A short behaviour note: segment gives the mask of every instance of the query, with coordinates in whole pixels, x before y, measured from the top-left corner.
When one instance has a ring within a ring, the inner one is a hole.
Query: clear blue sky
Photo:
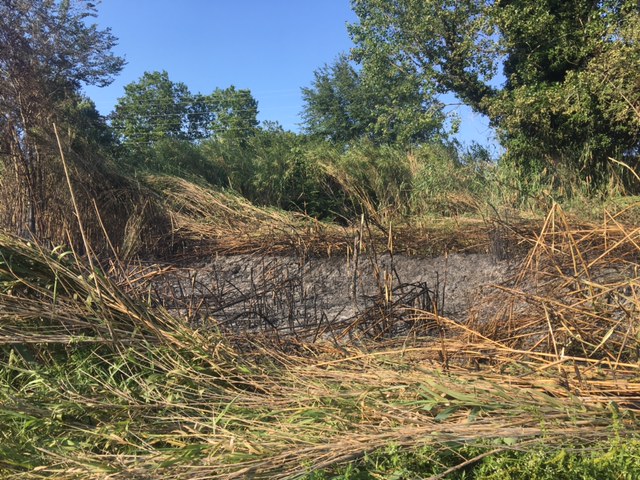
[[[166,70],[173,81],[185,83],[192,92],[209,93],[218,88],[233,86],[250,89],[259,104],[259,119],[278,121],[284,128],[298,131],[302,106],[300,88],[311,85],[314,70],[332,61],[342,52],[348,51],[352,46],[345,24],[357,21],[348,0],[105,0],[99,6],[97,22],[100,27],[110,27],[120,42],[114,51],[126,58],[128,64],[113,84],[105,88],[87,87],[86,92],[95,102],[99,111],[105,115],[111,112],[125,85],[140,78],[144,72]],[[462,119],[461,140],[467,142],[474,140],[484,144],[491,143],[491,133],[485,120],[472,114],[467,108],[457,111]]]

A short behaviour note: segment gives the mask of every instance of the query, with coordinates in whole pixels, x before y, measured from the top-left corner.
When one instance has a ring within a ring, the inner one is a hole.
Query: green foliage
[[[365,212],[373,216],[389,217],[399,214],[410,213],[403,209],[408,205],[411,192],[412,174],[410,164],[406,161],[407,155],[403,149],[390,146],[377,146],[368,141],[361,141],[336,158],[333,162],[325,164],[325,168],[337,184],[341,186],[346,195],[347,207],[351,207],[350,217],[355,217],[354,213]]]
[[[96,6],[90,2],[81,0],[8,0],[0,3],[0,35],[3,40],[0,44],[0,62],[3,72],[2,83],[4,88],[9,84],[16,86],[31,82],[38,82],[41,86],[78,87],[82,84],[108,85],[125,64],[124,60],[111,52],[116,40],[109,29],[99,30],[96,25],[90,23],[96,12]],[[32,78],[19,78],[18,74],[32,74]],[[2,100],[7,101],[11,96],[9,95]]]
[[[251,183],[254,172],[252,164],[255,154],[252,138],[258,133],[257,103],[248,90],[237,90],[233,86],[226,89],[217,89],[210,95],[192,94],[185,84],[172,82],[166,72],[146,72],[141,79],[126,86],[124,96],[120,98],[111,117],[112,125],[123,144],[119,155],[124,162],[135,170],[174,175],[191,180],[202,179],[214,185],[230,185],[244,192],[250,192],[247,183]]]
[[[305,212],[318,217],[328,217],[337,206],[327,184],[328,180],[318,161],[322,147],[310,141],[304,136],[283,130],[278,124],[268,123],[262,128],[258,128],[251,136],[235,141],[233,137],[227,137],[212,139],[202,143],[201,150],[210,163],[222,171],[225,181],[223,185],[237,190],[254,203]]]
[[[383,64],[368,63],[358,70],[344,54],[329,66],[325,66],[316,72],[312,87],[302,89],[305,105],[303,115],[306,131],[313,136],[339,143],[346,143],[364,139],[380,144],[392,144],[413,145],[427,141],[442,133],[444,118],[440,103],[435,100],[432,89],[427,89],[414,77],[399,69],[389,69]]]
[[[255,154],[253,162],[253,175],[251,182],[254,200],[259,204],[276,206],[287,209],[301,211],[320,217],[326,217],[331,207],[331,199],[326,197],[324,187],[326,178],[319,165],[311,160],[307,154],[310,147],[309,141],[305,137],[284,130],[276,124],[272,124],[263,129],[252,139],[251,146]]]
[[[210,112],[204,107],[205,103],[199,96],[194,96],[185,84],[180,82],[176,83],[170,80],[167,72],[145,72],[139,81],[125,85],[125,95],[119,99],[111,118],[112,126],[128,147],[147,146],[153,142],[166,138],[185,140],[195,140],[205,135],[207,125],[210,121]]]
[[[230,141],[243,141],[255,134],[259,123],[257,119],[258,109],[258,104],[251,94],[250,90],[242,89],[238,90],[233,86],[226,89],[217,89],[210,95],[204,98],[204,103],[208,108],[212,115],[212,121],[209,127],[212,133],[220,138],[224,138]]]
[[[487,151],[478,146],[461,153],[457,144],[433,142],[415,148],[408,154],[403,146],[379,145],[367,140],[356,141],[347,149],[322,141],[314,141],[304,136],[285,131],[276,125],[268,125],[242,143],[213,139],[203,142],[198,149],[206,167],[216,172],[216,181],[201,172],[197,174],[213,183],[235,189],[254,203],[303,212],[321,218],[355,219],[362,213],[381,219],[429,215],[449,215],[475,211],[492,189],[496,168]]]
[[[239,186],[240,191],[249,192],[246,182],[250,182],[254,172],[251,163],[255,155],[251,140],[258,131],[257,103],[248,90],[236,90],[233,86],[226,89],[217,89],[210,95],[192,94],[185,84],[172,82],[166,72],[146,72],[141,79],[126,86],[124,96],[120,98],[111,117],[112,125],[123,144],[119,155],[124,162],[135,170],[174,175],[188,179],[202,179],[214,185],[226,185]]]
[[[301,153],[303,140],[297,135],[291,132],[287,132],[277,125],[269,125],[266,129],[262,130],[252,139],[251,146],[255,155],[253,161],[253,176],[251,180],[251,187],[254,193],[254,199],[257,203],[265,205],[271,204],[281,207],[295,205],[296,198],[304,196],[304,185],[306,178],[305,167]]]
[[[537,160],[546,166],[566,165],[580,170],[582,178],[597,186],[610,177],[612,164],[608,158],[624,159],[634,167],[638,165],[635,155],[639,136],[639,119],[633,108],[640,100],[640,92],[634,87],[621,87],[627,83],[634,86],[640,52],[638,41],[638,11],[625,2],[604,2],[597,7],[591,2],[511,2],[496,13],[508,54],[504,67],[508,82],[490,109],[490,116],[501,119],[499,126],[504,143],[509,147],[508,156],[525,163]],[[531,44],[541,46],[531,55]]]
[[[411,197],[411,212],[415,215],[435,214],[442,215],[453,215],[476,212],[488,199],[491,189],[495,187],[492,182],[495,169],[495,164],[487,150],[478,144],[474,144],[465,151],[461,151],[460,147],[454,144],[434,143],[422,147],[414,151],[412,161],[416,165],[413,191]]]
[[[147,172],[171,175],[195,181],[201,179],[213,185],[223,185],[225,181],[225,172],[207,157],[199,146],[185,140],[166,138],[155,142],[150,149],[146,150],[144,156],[133,157],[132,162],[134,166]]]
[[[404,0],[355,0],[351,3],[360,22],[349,26],[349,30],[356,46],[354,50],[356,58],[364,64],[384,65],[413,76],[427,89],[435,89],[440,92],[453,91],[464,101],[479,111],[484,111],[483,101],[495,92],[488,83],[496,73],[498,60],[490,37],[495,31],[487,20],[491,8],[490,3],[470,0],[428,0],[424,1]]]
[[[342,214],[351,218],[362,212],[384,221],[394,218],[431,215],[451,215],[475,211],[482,202],[491,186],[490,178],[495,167],[488,153],[478,145],[461,154],[457,145],[443,142],[431,142],[415,148],[408,154],[403,147],[377,146],[367,141],[360,141],[345,152],[337,152],[320,162],[342,193]]]
[[[200,149],[209,161],[214,164],[224,172],[224,185],[227,186],[249,198],[252,180],[254,173],[254,152],[249,147],[246,142],[224,141],[214,138],[203,141],[199,146]]]
[[[83,97],[69,101],[64,104],[65,112],[65,117],[68,123],[70,132],[70,139],[73,149],[82,153],[87,156],[98,157],[99,154],[113,151],[116,145],[116,141],[113,129],[107,124],[106,120],[97,110],[94,102],[88,98]]]
[[[366,114],[366,105],[357,97],[361,94],[358,74],[346,57],[340,57],[331,67],[325,66],[313,73],[315,78],[312,88],[303,88],[302,93],[305,104],[304,111],[304,119],[307,131],[313,135],[336,142],[345,142],[365,135],[366,125],[361,122],[362,117]]]
[[[184,83],[171,81],[167,72],[145,72],[140,79],[125,86],[125,95],[119,99],[111,118],[112,125],[129,150],[142,150],[160,139],[171,139],[195,141],[212,137],[225,138],[229,141],[242,141],[255,133],[258,124],[257,117],[257,103],[249,90],[237,90],[232,86],[226,89],[216,89],[211,95],[193,94]]]
[[[306,476],[306,480],[330,480],[404,479],[425,478],[440,475],[447,470],[452,470],[445,478],[453,480],[517,480],[525,478],[532,480],[613,480],[638,478],[640,474],[640,444],[637,440],[625,442],[613,439],[587,448],[577,445],[566,445],[562,448],[538,446],[521,451],[505,449],[488,456],[481,456],[500,445],[487,445],[483,447],[456,446],[438,449],[431,447],[415,449],[405,449],[392,445],[371,454],[367,454],[360,460],[331,472],[324,471],[314,472]],[[467,459],[479,458],[464,468],[455,468]]]
[[[356,0],[352,3],[360,22],[349,27],[356,46],[355,53],[365,66],[385,64],[411,75],[427,88],[435,88],[441,92],[452,92],[477,111],[488,115],[507,151],[506,159],[521,166],[525,175],[561,165],[575,169],[583,179],[595,186],[607,181],[611,174],[611,158],[626,161],[632,169],[638,167],[637,150],[640,137],[638,107],[640,100],[637,78],[640,54],[638,38],[640,13],[637,2],[627,0],[562,2],[556,1],[513,0],[496,2],[433,0],[424,1]],[[506,78],[503,85],[497,86],[499,68]],[[632,175],[625,175],[628,186]]]
[[[490,189],[495,168],[487,152],[479,147],[460,153],[458,145],[442,142],[431,142],[415,148],[408,154],[403,145],[380,145],[365,139],[356,141],[348,148],[284,130],[276,123],[267,123],[247,136],[238,137],[231,131],[195,144],[185,140],[168,138],[157,141],[142,151],[136,150],[128,152],[127,162],[134,170],[173,175],[191,180],[203,180],[212,185],[233,189],[255,204],[303,212],[319,218],[355,219],[362,213],[381,219],[428,215],[449,215],[474,211]]]

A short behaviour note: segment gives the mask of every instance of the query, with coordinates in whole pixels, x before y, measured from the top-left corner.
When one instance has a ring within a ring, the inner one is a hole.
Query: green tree
[[[256,134],[259,123],[257,119],[258,111],[258,104],[248,89],[236,89],[233,85],[225,89],[217,89],[210,95],[203,99],[204,103],[207,104],[213,113],[210,125],[210,128],[213,134],[220,138],[244,140]]]
[[[3,198],[3,224],[20,232],[36,235],[45,228],[50,195],[60,188],[55,182],[60,168],[52,124],[67,125],[83,110],[80,88],[83,84],[108,85],[124,64],[124,60],[111,52],[116,40],[108,29],[100,30],[90,22],[96,11],[92,2],[79,0],[4,0],[0,3],[0,156],[2,163],[0,194]]]
[[[452,92],[478,112],[488,115],[507,150],[507,157],[528,170],[557,165],[567,165],[579,170],[584,178],[604,180],[610,157],[624,155],[633,165],[637,165],[638,131],[634,108],[640,101],[638,89],[621,85],[637,85],[637,65],[638,51],[637,32],[639,9],[636,1],[626,0],[502,0],[488,1],[466,0],[353,0],[353,8],[360,21],[349,28],[356,46],[355,55],[366,65],[372,63],[411,74],[424,85],[434,86],[441,93]],[[504,83],[498,86],[500,70],[505,75]],[[623,82],[616,80],[615,74],[622,74]]]
[[[634,166],[639,165],[636,154],[640,139],[640,132],[637,115],[631,115],[630,105],[640,105],[640,91],[637,87],[640,49],[638,41],[638,2],[619,1],[525,2],[521,1],[502,2],[495,14],[496,22],[502,33],[502,43],[506,52],[504,70],[507,82],[489,107],[489,114],[493,118],[509,151],[507,158],[525,166],[527,170],[561,166],[569,166],[580,171],[583,179],[596,185],[607,179],[611,167],[610,158],[623,159]],[[621,88],[623,83],[636,88]]]
[[[237,89],[233,86],[225,89],[217,88],[213,93],[202,97],[202,102],[211,113],[211,122],[208,126],[210,133],[210,137],[202,143],[201,148],[205,156],[211,160],[212,166],[216,171],[225,173],[217,176],[224,178],[223,183],[240,192],[252,200],[256,199],[253,184],[256,166],[257,144],[256,137],[260,130],[257,118],[258,110],[258,104],[249,90]]]
[[[169,138],[183,140],[194,140],[208,136],[209,132],[208,127],[212,120],[212,114],[208,106],[208,102],[199,95],[193,95],[183,82],[173,82],[166,71],[161,72],[145,72],[140,79],[125,86],[125,95],[119,99],[111,118],[112,125],[125,144],[131,147],[137,145],[146,146],[161,139]]]
[[[380,144],[387,143],[416,144],[425,142],[442,132],[444,117],[441,104],[435,100],[432,89],[425,88],[416,76],[408,75],[401,69],[389,69],[372,61],[366,63],[362,69],[357,69],[347,56],[342,55],[331,65],[327,65],[315,72],[312,86],[301,90],[305,104],[303,114],[306,130],[310,135],[339,143],[345,143],[365,138]]]
[[[195,141],[215,136],[222,138],[245,138],[254,134],[258,125],[257,116],[257,103],[248,90],[237,90],[232,86],[226,89],[217,89],[209,95],[193,94],[184,83],[172,81],[166,71],[160,72],[145,72],[140,79],[125,86],[125,95],[119,99],[111,118],[112,125],[125,145],[135,151],[145,148],[160,140],[172,139],[176,140]]]
[[[90,99],[83,96],[69,98],[60,108],[66,121],[66,131],[70,145],[70,149],[80,154],[87,159],[91,159],[95,163],[102,162],[105,157],[114,153],[117,145],[114,131],[108,124],[106,118],[99,113],[94,102]]]
[[[331,66],[326,65],[320,69],[314,72],[314,81],[312,87],[302,89],[302,94],[305,105],[303,115],[306,131],[311,135],[336,142],[343,143],[366,135],[366,125],[363,121],[363,111],[366,107],[361,98],[360,80],[358,74],[353,66],[346,57],[342,56]]]

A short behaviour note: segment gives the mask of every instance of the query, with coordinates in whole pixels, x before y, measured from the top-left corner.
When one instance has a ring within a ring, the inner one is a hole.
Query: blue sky
[[[287,129],[298,131],[302,106],[300,88],[311,85],[314,70],[332,61],[342,52],[348,51],[352,46],[345,24],[357,21],[348,0],[105,0],[99,6],[97,22],[101,27],[110,27],[120,42],[114,51],[126,58],[128,64],[113,84],[105,88],[87,87],[86,92],[95,102],[99,111],[105,115],[111,112],[125,85],[140,78],[145,71],[166,70],[173,81],[185,83],[192,92],[210,93],[217,88],[235,87],[250,89],[259,104],[259,119],[277,121]],[[484,144],[492,143],[486,121],[465,108],[456,110],[463,121],[459,139],[465,142],[475,140]]]

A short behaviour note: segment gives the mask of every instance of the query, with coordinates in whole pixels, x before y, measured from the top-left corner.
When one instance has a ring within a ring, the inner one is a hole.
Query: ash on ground
[[[192,324],[196,328],[218,329],[233,334],[256,331],[299,336],[309,340],[330,336],[363,335],[369,338],[388,338],[413,331],[422,334],[428,334],[438,327],[436,321],[425,321],[424,312],[431,312],[434,318],[442,317],[462,321],[475,300],[487,286],[504,281],[513,271],[514,264],[485,254],[458,254],[429,258],[385,254],[381,255],[362,254],[358,257],[304,258],[293,256],[257,256],[249,255],[221,256],[204,263],[181,268],[171,268],[161,275],[154,276],[147,286],[156,302]]]

